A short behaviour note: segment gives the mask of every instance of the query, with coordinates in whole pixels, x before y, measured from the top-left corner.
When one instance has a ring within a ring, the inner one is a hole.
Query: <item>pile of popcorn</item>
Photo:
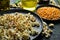
[[[48,26],[46,22],[43,22],[43,27],[42,36],[47,37],[45,38],[49,38],[51,35],[53,31],[51,28],[54,28],[54,24],[52,23],[51,22]]]

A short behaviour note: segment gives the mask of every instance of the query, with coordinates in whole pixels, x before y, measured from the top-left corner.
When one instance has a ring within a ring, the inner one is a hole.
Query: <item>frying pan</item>
[[[21,9],[9,9],[11,10],[4,11],[0,11],[0,15],[7,14],[9,14],[17,12],[25,14],[30,13],[32,14],[30,15],[33,15],[40,24],[40,26],[38,28],[34,27],[34,28],[39,34],[35,36],[30,36],[30,40],[32,40],[36,38],[41,32],[43,27],[43,21],[42,20],[37,14],[30,11],[25,10]]]

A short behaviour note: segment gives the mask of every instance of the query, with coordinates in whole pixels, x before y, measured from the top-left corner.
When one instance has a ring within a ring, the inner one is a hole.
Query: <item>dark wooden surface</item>
[[[45,21],[49,24],[50,23],[54,23],[55,25],[53,30],[52,28],[53,32],[50,38],[48,38],[48,39],[41,36],[41,34],[35,39],[33,40],[60,40],[60,20],[58,21],[51,22],[47,21]]]

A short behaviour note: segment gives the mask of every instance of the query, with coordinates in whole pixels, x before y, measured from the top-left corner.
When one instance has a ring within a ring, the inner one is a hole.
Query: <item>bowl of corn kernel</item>
[[[37,9],[36,13],[42,18],[48,20],[55,20],[53,21],[58,20],[60,19],[60,8],[56,6],[52,5],[40,5],[42,6],[38,6]]]

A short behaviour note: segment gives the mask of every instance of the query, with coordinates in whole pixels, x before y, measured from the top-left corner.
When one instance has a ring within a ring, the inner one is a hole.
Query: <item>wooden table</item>
[[[60,21],[55,21],[54,24],[55,24],[54,28],[53,30],[52,28],[53,32],[50,38],[48,38],[48,39],[41,36],[41,34],[35,39],[33,40],[60,40]],[[53,23],[53,22],[44,21],[47,22],[49,25],[49,23]]]

